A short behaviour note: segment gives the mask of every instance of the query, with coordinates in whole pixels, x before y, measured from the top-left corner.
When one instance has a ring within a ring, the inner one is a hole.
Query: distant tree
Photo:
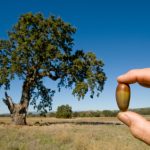
[[[113,116],[113,112],[110,110],[103,110],[102,112],[105,117],[112,117]]]
[[[76,29],[69,24],[64,22],[61,18],[59,18],[52,16],[45,18],[41,13],[36,14],[28,13],[21,16],[18,21],[8,33],[8,40],[0,40],[0,87],[4,86],[5,90],[5,97],[3,100],[8,107],[11,114],[13,123],[16,124],[26,124],[26,119],[27,109],[30,103],[33,105],[35,109],[42,112],[46,112],[51,109],[52,103],[52,98],[55,92],[54,90],[48,88],[44,85],[43,80],[45,78],[55,81],[57,80],[59,92],[62,87],[73,89],[72,90],[72,94],[78,97],[78,99],[84,98],[85,94],[89,91],[92,93],[90,95],[92,99],[95,92],[98,97],[103,88],[106,78],[105,74],[102,68],[104,64],[101,60],[97,60],[96,56],[91,52],[85,53],[81,50],[77,50],[73,54],[73,44],[74,46],[72,35],[75,33]],[[23,82],[21,99],[19,103],[15,104],[10,96],[8,96],[7,92],[10,88],[10,84],[12,80],[18,78]]]
[[[73,117],[79,117],[79,112],[75,112],[77,111],[73,112],[72,116],[73,114]]]
[[[56,117],[59,118],[72,118],[72,107],[68,105],[62,105],[57,108]]]

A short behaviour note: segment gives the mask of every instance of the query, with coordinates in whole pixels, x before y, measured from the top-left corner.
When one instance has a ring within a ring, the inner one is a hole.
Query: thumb
[[[117,117],[118,117],[119,120],[126,124],[129,128],[133,136],[137,138],[150,145],[150,122],[148,121],[140,115],[136,113],[128,111],[126,112],[120,112]]]

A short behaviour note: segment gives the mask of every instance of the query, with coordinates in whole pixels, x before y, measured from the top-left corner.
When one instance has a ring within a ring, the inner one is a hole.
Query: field
[[[120,122],[114,117],[87,118],[64,119],[48,118],[29,118],[27,119],[29,126],[16,126],[10,125],[10,118],[0,117],[0,150],[150,150],[149,146],[138,140],[133,137],[130,133],[128,128]]]

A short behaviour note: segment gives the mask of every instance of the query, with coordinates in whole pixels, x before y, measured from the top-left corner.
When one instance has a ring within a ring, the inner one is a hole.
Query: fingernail
[[[130,123],[130,119],[125,113],[121,112],[118,114],[118,119],[128,126],[130,126],[131,122]]]
[[[121,75],[117,77],[117,81],[120,81],[123,76],[124,75]]]

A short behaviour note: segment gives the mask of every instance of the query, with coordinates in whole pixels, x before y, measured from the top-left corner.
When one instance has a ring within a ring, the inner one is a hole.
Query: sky
[[[107,109],[114,110],[118,109],[115,98],[115,92],[117,84],[116,77],[131,69],[144,68],[150,67],[150,60],[149,62],[150,54],[150,1],[146,0],[121,0],[104,0],[106,1],[98,0],[28,0],[6,0],[4,1],[0,1],[0,39],[7,39],[7,33],[18,20],[19,16],[29,12],[36,13],[41,12],[46,18],[50,15],[55,15],[62,18],[66,22],[71,23],[77,30],[74,36],[74,50],[79,49],[83,49],[85,53],[90,51],[96,54],[97,58],[103,60],[105,65],[104,68],[107,78],[103,91],[99,98],[95,97],[91,100],[88,93],[83,100],[78,101],[78,99],[71,94],[71,90],[63,89],[60,93],[56,91],[55,97],[53,99],[53,107],[52,111],[56,110],[59,105],[68,104],[72,107],[73,111],[90,110],[102,110]],[[139,86],[138,84],[131,85],[131,97],[130,108],[150,107],[150,90]],[[20,100],[22,82],[18,80],[14,80],[11,89],[8,93],[14,100],[16,103]],[[0,113],[7,113],[8,110],[4,103],[0,101]],[[45,83],[52,89],[56,89],[56,84],[50,81]],[[4,97],[4,90],[0,88],[0,100]],[[30,105],[29,111],[33,111],[33,109]]]

